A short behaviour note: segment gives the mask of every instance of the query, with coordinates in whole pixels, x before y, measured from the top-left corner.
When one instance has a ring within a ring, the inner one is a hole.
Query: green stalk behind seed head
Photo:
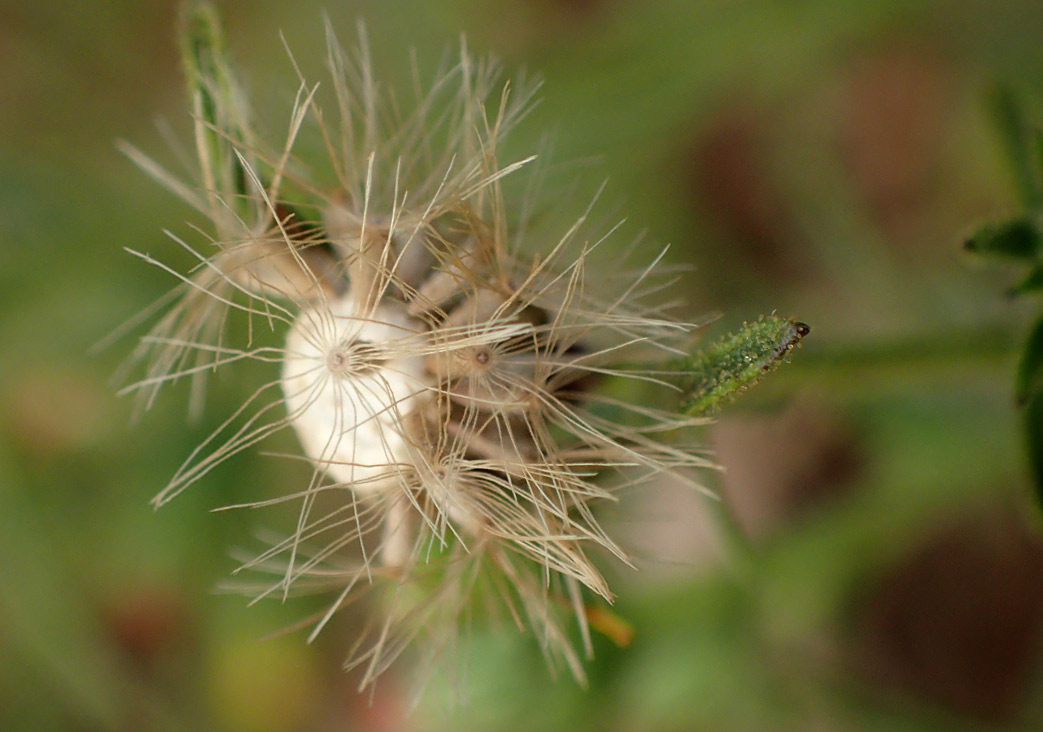
[[[227,57],[225,38],[218,12],[210,2],[186,2],[181,9],[181,54],[195,121],[196,147],[206,190],[224,196],[225,200],[231,199],[242,200],[247,191],[247,177],[236,151],[246,148],[250,138],[247,106]]]
[[[805,323],[770,315],[763,316],[753,323],[746,323],[737,331],[722,338],[707,348],[693,355],[680,367],[682,396],[680,410],[692,416],[713,415],[727,402],[736,397],[781,363],[785,356],[811,331]]]

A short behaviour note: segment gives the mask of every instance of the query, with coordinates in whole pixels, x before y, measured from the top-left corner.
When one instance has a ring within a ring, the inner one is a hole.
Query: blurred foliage
[[[310,646],[299,631],[263,639],[309,614],[308,603],[246,607],[243,598],[211,594],[236,563],[222,552],[250,542],[255,514],[207,512],[300,481],[304,466],[251,454],[232,459],[156,515],[147,505],[192,448],[267,376],[245,368],[215,382],[202,422],[187,424],[176,388],[137,424],[109,382],[132,337],[88,358],[89,347],[168,290],[170,278],[121,251],[127,245],[182,268],[189,262],[160,229],[191,235],[194,214],[148,180],[113,149],[124,138],[177,168],[180,152],[164,153],[159,116],[184,148],[191,134],[175,39],[176,2],[0,3],[0,375],[0,728],[44,730],[610,729],[629,730],[1028,730],[1043,727],[1043,544],[1024,504],[1031,484],[1009,382],[1038,311],[1027,299],[997,299],[1005,273],[971,270],[953,252],[953,238],[971,221],[1017,219],[1007,159],[982,100],[985,79],[1010,79],[1015,88],[1043,89],[1043,6],[1033,0],[834,3],[559,0],[341,3],[327,9],[336,28],[366,17],[378,66],[390,78],[408,79],[410,46],[421,60],[436,60],[464,31],[472,48],[543,76],[542,102],[512,141],[521,154],[547,136],[555,148],[548,182],[566,217],[608,176],[604,220],[628,219],[613,241],[672,242],[672,264],[695,266],[674,290],[694,318],[712,309],[725,313],[712,330],[723,333],[761,312],[798,313],[816,328],[797,360],[731,408],[706,435],[726,470],[712,482],[721,504],[656,485],[613,511],[642,560],[639,573],[617,569],[618,612],[636,631],[628,649],[597,639],[589,689],[549,677],[530,639],[490,629],[473,637],[469,674],[455,689],[468,703],[447,709],[448,691],[435,684],[409,714],[408,662],[369,700],[338,667],[359,617],[348,617]],[[269,131],[283,132],[297,82],[278,31],[307,77],[322,81],[321,3],[224,2],[231,48]],[[977,246],[1018,252],[1036,246],[1030,229],[1019,224],[994,229]]]
[[[984,224],[965,241],[966,250],[983,257],[1010,261],[1026,269],[1020,281],[1009,290],[1012,296],[1038,295],[1043,289],[1043,232],[1039,229],[1043,221],[1043,128],[1029,121],[1021,101],[1009,87],[999,86],[993,92],[990,99],[992,112],[1009,162],[1024,211],[1013,218]],[[1037,497],[1043,502],[1043,313],[1031,329],[1019,362],[1015,378],[1014,391],[1017,403],[1023,407],[1030,459],[1035,475]]]

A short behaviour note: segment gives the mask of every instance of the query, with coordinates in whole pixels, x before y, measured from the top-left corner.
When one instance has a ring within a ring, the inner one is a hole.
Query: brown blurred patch
[[[48,459],[57,455],[82,452],[93,446],[103,435],[107,425],[106,410],[112,399],[100,384],[73,370],[42,367],[35,370],[12,375],[3,389],[3,405],[0,409],[9,438],[23,453],[39,459]]]
[[[943,128],[951,102],[950,75],[942,56],[922,41],[893,39],[855,59],[848,70],[839,118],[839,140],[841,156],[856,186],[885,229],[892,234],[900,234],[908,227],[909,219],[919,216],[932,197],[938,174]]]
[[[732,257],[738,257],[746,267],[766,277],[795,277],[802,272],[806,263],[796,253],[797,226],[782,189],[771,168],[770,161],[771,140],[764,121],[772,115],[745,100],[723,104],[682,160],[688,185],[693,194],[695,206],[705,212],[705,216],[718,227],[732,249]]]
[[[622,589],[619,594],[640,593],[644,588],[684,584],[718,566],[726,557],[726,550],[708,498],[680,480],[661,476],[638,491],[630,491],[616,507],[604,507],[599,514],[599,520],[610,535],[621,544],[638,564],[639,572],[622,572],[616,581],[629,584],[631,590]]]
[[[116,646],[137,663],[149,667],[160,666],[171,650],[184,642],[187,634],[187,612],[172,589],[156,585],[143,584],[128,588],[103,602],[100,612],[103,626]]]
[[[372,693],[360,694],[355,686],[346,684],[340,699],[338,714],[339,718],[352,727],[377,732],[393,732],[407,728],[410,709],[410,698],[389,674],[382,677]],[[357,680],[353,675],[344,677],[357,684]]]
[[[530,56],[541,49],[559,45],[576,43],[578,36],[594,33],[600,27],[616,4],[617,0],[526,0],[508,3],[492,3],[470,0],[474,10],[464,16],[485,17],[485,22],[476,23],[469,35],[484,38],[487,44],[498,49],[498,54],[508,56]]]
[[[138,115],[147,120],[153,115],[148,111],[142,113],[142,105],[157,100],[164,92],[182,89],[174,30],[179,0],[158,0],[147,3],[114,2],[87,6],[70,5],[61,13],[36,4],[18,3],[0,9],[0,100],[0,133],[29,145],[39,157],[60,151],[77,156],[84,147],[103,147],[111,156],[111,140],[119,120],[131,120]]]
[[[1014,511],[976,513],[939,532],[872,585],[855,617],[855,664],[874,683],[906,691],[984,720],[1007,721],[1015,717],[1030,688],[1043,638],[1043,540]]]
[[[765,537],[775,533],[816,507],[850,490],[863,462],[855,431],[821,406],[804,403],[777,415],[725,417],[713,428],[712,439],[716,459],[726,469],[722,479],[724,496],[740,525],[752,537]]]

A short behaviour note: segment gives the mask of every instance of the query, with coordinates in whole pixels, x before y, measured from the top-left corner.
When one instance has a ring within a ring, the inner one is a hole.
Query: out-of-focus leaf
[[[734,333],[728,335],[691,357],[681,370],[685,377],[682,386],[681,410],[690,415],[712,414],[728,401],[736,397],[781,363],[784,358],[810,331],[810,327],[804,323],[771,315],[762,317],[753,323],[748,323]]]
[[[1040,150],[1037,144],[1038,136],[1032,132],[1025,118],[1021,103],[1014,92],[1006,85],[999,85],[992,90],[989,99],[989,106],[1013,169],[1018,190],[1025,205],[1030,208],[1037,208],[1043,201],[1043,187],[1040,180]]]
[[[1029,458],[1035,485],[1036,498],[1040,506],[1043,506],[1043,390],[1038,390],[1027,399],[1025,410],[1025,426],[1028,445]]]
[[[1009,290],[1010,296],[1018,296],[1043,291],[1043,264],[1035,264],[1023,279]]]
[[[1019,404],[1024,404],[1032,397],[1041,391],[1043,384],[1043,318],[1040,318],[1033,327],[1019,363],[1015,383],[1015,395]]]
[[[1043,247],[1043,236],[1035,222],[1029,216],[998,223],[988,223],[977,229],[964,243],[965,250],[977,254],[1025,260],[1036,258]]]

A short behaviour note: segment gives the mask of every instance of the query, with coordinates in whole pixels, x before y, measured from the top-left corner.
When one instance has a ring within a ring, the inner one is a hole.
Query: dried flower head
[[[533,198],[509,199],[502,184],[535,158],[500,163],[501,142],[530,106],[533,87],[500,83],[495,64],[474,60],[463,47],[455,63],[440,72],[406,111],[376,84],[363,32],[352,56],[326,31],[335,116],[327,117],[314,87],[302,80],[283,145],[266,148],[226,60],[213,11],[202,5],[186,14],[185,47],[195,125],[199,180],[183,184],[136,150],[125,148],[140,165],[209,219],[212,238],[202,251],[176,239],[199,259],[196,267],[181,280],[168,309],[134,353],[148,372],[132,386],[147,408],[163,385],[189,376],[197,407],[209,372],[249,358],[269,364],[274,376],[191,454],[154,503],[162,506],[227,458],[291,427],[313,472],[311,480],[266,503],[297,502],[300,515],[292,531],[243,564],[273,578],[255,588],[258,596],[332,592],[328,611],[314,621],[314,636],[336,611],[372,591],[380,596],[348,662],[363,667],[362,686],[371,684],[418,634],[428,659],[453,649],[477,608],[501,608],[536,636],[553,668],[562,662],[582,681],[580,644],[590,651],[588,617],[599,617],[596,598],[613,599],[596,556],[628,557],[598,523],[595,504],[668,473],[691,482],[690,469],[707,465],[701,453],[671,434],[703,420],[624,400],[612,380],[631,380],[646,388],[671,388],[654,365],[682,355],[693,327],[674,321],[643,301],[662,284],[654,280],[657,257],[630,271],[614,260],[594,278],[589,270],[605,237],[590,238],[585,212],[555,237],[538,237],[525,225]],[[297,158],[298,136],[315,129],[327,153],[316,165]],[[283,346],[254,346],[257,326],[283,334]],[[238,313],[250,325],[244,331],[230,325]]]

